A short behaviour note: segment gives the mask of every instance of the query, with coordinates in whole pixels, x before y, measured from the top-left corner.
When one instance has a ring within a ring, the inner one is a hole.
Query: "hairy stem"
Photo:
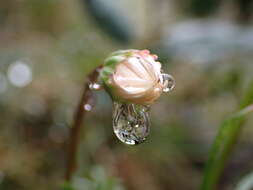
[[[77,167],[77,154],[79,142],[79,136],[83,120],[86,113],[86,110],[84,109],[84,105],[88,103],[88,102],[91,97],[92,93],[90,88],[89,85],[96,82],[98,78],[99,74],[99,70],[103,67],[99,66],[89,74],[87,78],[89,80],[85,80],[84,89],[83,93],[81,97],[78,105],[75,112],[74,117],[73,123],[70,130],[69,142],[68,146],[67,159],[67,163],[65,176],[65,180],[69,182],[70,182],[73,175]]]

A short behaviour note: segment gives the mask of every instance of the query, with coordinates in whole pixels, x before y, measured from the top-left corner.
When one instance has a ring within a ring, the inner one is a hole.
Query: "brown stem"
[[[84,90],[79,103],[77,107],[75,112],[73,124],[70,130],[69,144],[68,145],[67,166],[65,176],[65,180],[69,182],[71,179],[77,167],[77,153],[79,142],[79,136],[82,122],[84,117],[86,113],[86,110],[84,109],[84,105],[87,104],[91,96],[91,90],[89,86],[91,83],[95,83],[96,82],[99,75],[99,71],[102,67],[103,66],[98,66],[94,71],[89,74],[86,81],[84,86]]]

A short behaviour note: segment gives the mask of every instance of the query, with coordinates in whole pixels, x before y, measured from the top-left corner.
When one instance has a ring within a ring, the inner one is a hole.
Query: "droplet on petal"
[[[149,107],[140,105],[132,104],[125,104],[117,102],[114,102],[113,119],[113,126],[114,132],[119,139],[121,141],[125,143],[125,144],[134,145],[139,144],[145,141],[149,133],[150,123],[148,112],[148,108]]]
[[[162,81],[164,86],[163,91],[164,92],[168,92],[172,90],[175,86],[175,80],[171,75],[167,74],[164,74],[163,72],[162,77]]]

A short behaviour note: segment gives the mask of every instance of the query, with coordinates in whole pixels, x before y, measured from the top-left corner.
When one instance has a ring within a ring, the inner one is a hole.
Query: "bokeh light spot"
[[[17,61],[15,62],[9,66],[7,76],[8,74],[8,78],[11,84],[17,87],[24,87],[29,84],[32,80],[32,72],[30,67],[25,62],[21,61]]]

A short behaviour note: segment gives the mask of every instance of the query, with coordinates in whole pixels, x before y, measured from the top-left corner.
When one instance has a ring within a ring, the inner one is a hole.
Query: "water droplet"
[[[95,104],[95,97],[92,92],[90,94],[89,92],[87,99],[88,97],[87,101],[83,104],[83,109],[86,111],[90,111],[94,108]]]
[[[98,90],[102,89],[102,86],[100,84],[96,83],[90,83],[89,86],[90,89],[93,90]]]
[[[175,86],[175,80],[171,75],[167,74],[162,74],[162,78],[164,79],[162,79],[164,87],[163,90],[163,92],[168,92],[172,90]]]
[[[90,104],[86,104],[85,103],[84,108],[86,111],[91,111],[92,110],[92,106]]]
[[[139,144],[145,141],[149,133],[150,122],[148,112],[148,108],[145,106],[138,105],[134,104],[126,104],[115,102],[114,101],[113,120],[113,126],[114,132],[119,139],[120,140],[125,143],[130,145],[134,145]]]

